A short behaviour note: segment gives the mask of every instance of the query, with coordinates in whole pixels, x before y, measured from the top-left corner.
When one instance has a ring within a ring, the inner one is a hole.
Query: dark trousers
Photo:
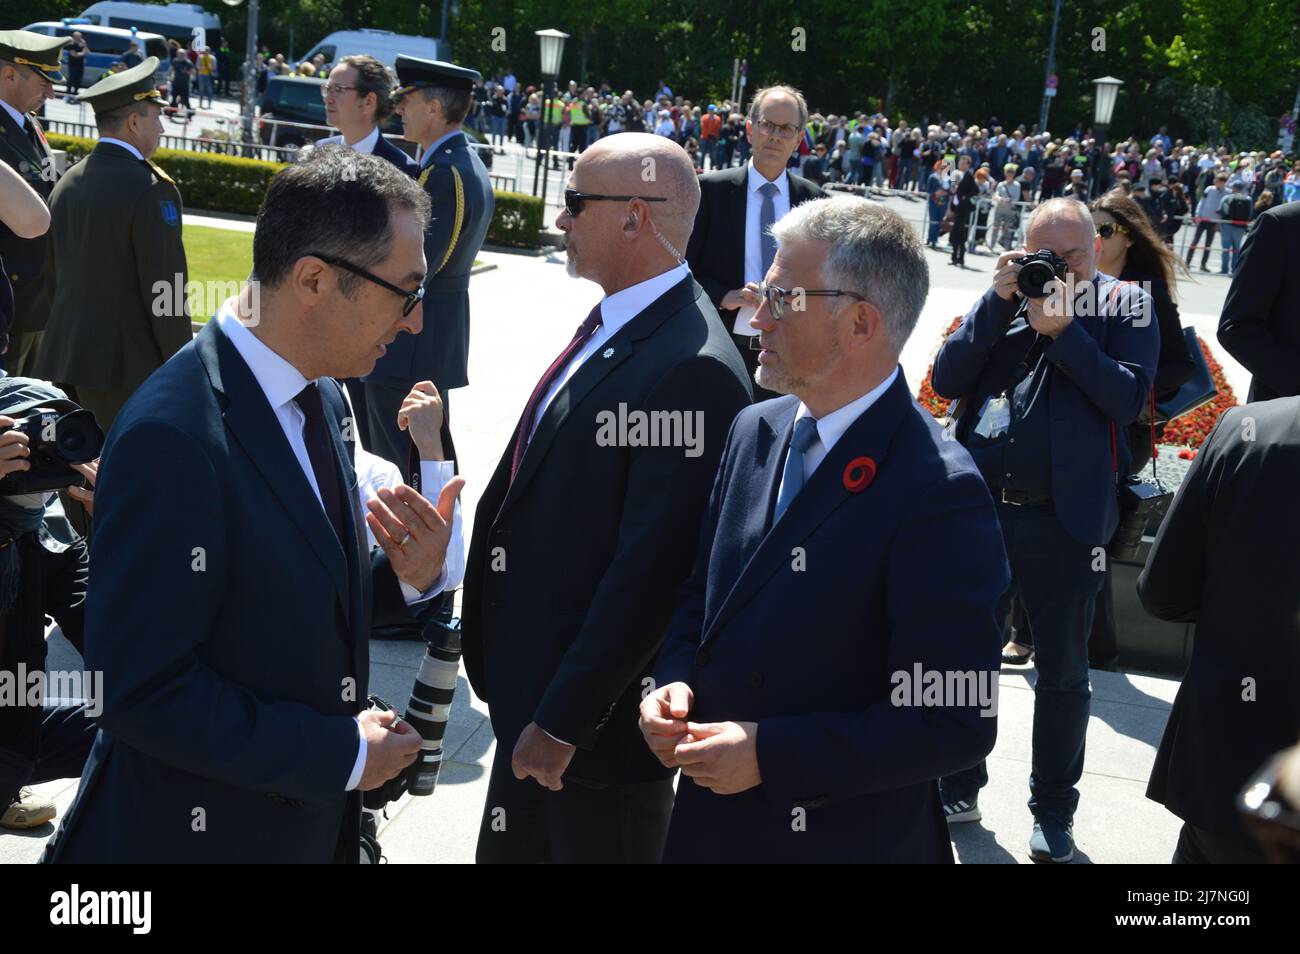
[[[1004,624],[1014,595],[1020,597],[1035,638],[1036,670],[1029,808],[1034,815],[1072,819],[1078,800],[1077,784],[1082,774],[1091,695],[1088,674],[1087,644],[1097,595],[1102,584],[1103,572],[1093,570],[1092,548],[1071,538],[1061,525],[1052,506],[1016,506],[998,502],[997,507],[1013,580],[998,606],[999,618]],[[986,763],[941,779],[944,801],[972,800],[988,779]]]
[[[74,402],[91,412],[106,436],[119,413],[133,392],[122,390],[108,390],[82,387],[73,385],[60,385]]]
[[[1268,861],[1262,850],[1256,845],[1245,840],[1226,838],[1185,822],[1182,828],[1171,860],[1171,864],[1262,864]]]
[[[15,331],[10,333],[9,343],[3,357],[3,365],[9,377],[29,377],[43,338],[44,331]]]
[[[756,340],[749,336],[741,335],[732,332],[731,336],[739,352],[748,373],[751,384],[753,388],[755,402],[766,400],[781,396],[777,393],[762,387],[756,383],[755,378],[758,366],[758,357],[759,351],[752,348],[750,344],[751,340]]]
[[[562,790],[553,793],[530,778],[521,781],[515,778],[511,769],[512,744],[499,743],[491,771],[488,793],[477,844],[477,863],[549,863],[658,864],[661,860],[671,815],[674,794],[671,779],[643,783],[598,785],[565,779]]]
[[[80,60],[77,66],[69,65],[67,76],[66,90],[69,95],[76,94],[82,86],[84,81],[84,60]]]
[[[1197,246],[1201,244],[1202,235],[1204,234],[1205,240],[1204,244],[1201,248],[1201,267],[1206,268],[1208,264],[1208,258],[1217,230],[1217,224],[1212,222],[1198,220],[1193,240],[1187,251],[1186,264],[1190,267]]]
[[[950,238],[952,246],[952,254],[951,261],[955,264],[964,265],[964,260],[968,238],[969,226],[971,211],[967,209],[955,214],[953,228]]]
[[[34,756],[0,748],[0,809],[10,805],[22,787],[67,778],[79,778],[94,742],[97,730],[94,722],[86,713],[86,704],[80,700],[49,700],[44,703],[37,748]]]

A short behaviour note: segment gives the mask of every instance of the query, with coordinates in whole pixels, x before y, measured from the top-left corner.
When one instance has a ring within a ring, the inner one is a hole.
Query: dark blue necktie
[[[781,485],[773,518],[773,525],[777,522],[804,485],[804,454],[818,438],[815,420],[808,415],[796,420],[792,437],[785,461]]]

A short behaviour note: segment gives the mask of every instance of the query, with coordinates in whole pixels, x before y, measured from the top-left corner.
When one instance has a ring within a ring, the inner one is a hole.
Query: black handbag
[[[1117,482],[1117,500],[1119,511],[1119,524],[1106,550],[1112,560],[1130,562],[1136,559],[1140,550],[1143,535],[1153,521],[1158,523],[1167,512],[1175,494],[1163,485],[1156,472],[1157,447],[1155,441],[1155,420],[1156,408],[1153,388],[1150,393],[1151,417],[1149,421],[1151,440],[1151,480],[1138,476],[1121,476],[1118,471],[1117,428],[1115,422],[1111,421],[1112,450]]]

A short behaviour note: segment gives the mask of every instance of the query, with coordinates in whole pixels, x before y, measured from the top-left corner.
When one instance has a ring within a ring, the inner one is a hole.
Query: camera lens
[[[58,420],[55,426],[54,450],[61,459],[70,463],[83,463],[91,461],[99,456],[103,442],[103,434],[90,411],[79,409],[65,415]]]
[[[1049,293],[1047,288],[1056,276],[1051,266],[1047,263],[1036,259],[1023,265],[1017,276],[1017,285],[1019,290],[1025,297],[1034,299],[1046,297]]]

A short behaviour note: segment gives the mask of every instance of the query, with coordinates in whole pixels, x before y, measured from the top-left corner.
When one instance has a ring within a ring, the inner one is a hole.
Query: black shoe
[[[1072,834],[1072,821],[1062,821],[1048,817],[1035,820],[1029,846],[1030,858],[1036,862],[1067,863],[1074,858],[1074,840]]]

